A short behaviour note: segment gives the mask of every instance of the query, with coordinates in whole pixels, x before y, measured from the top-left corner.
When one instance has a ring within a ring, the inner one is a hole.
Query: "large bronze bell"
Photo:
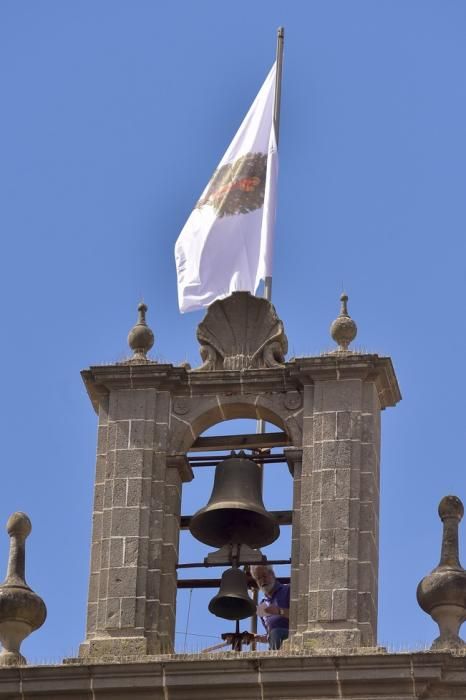
[[[214,547],[221,547],[226,544],[245,544],[253,548],[263,547],[276,540],[279,534],[279,526],[274,517],[265,510],[262,498],[262,483],[260,467],[242,453],[226,458],[216,466],[213,490],[209,502],[192,517],[189,528],[192,535],[201,542]]]
[[[255,614],[256,608],[255,604],[248,594],[246,573],[237,568],[230,568],[225,571],[222,576],[220,588],[218,593],[210,602],[208,608],[210,612],[219,617],[229,620],[238,620],[250,617]]]

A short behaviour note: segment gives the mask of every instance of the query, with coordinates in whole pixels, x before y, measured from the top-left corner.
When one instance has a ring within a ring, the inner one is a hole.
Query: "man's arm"
[[[274,604],[270,605],[265,608],[265,612],[266,612],[271,615],[278,615],[284,617],[289,618],[289,608],[282,608]]]

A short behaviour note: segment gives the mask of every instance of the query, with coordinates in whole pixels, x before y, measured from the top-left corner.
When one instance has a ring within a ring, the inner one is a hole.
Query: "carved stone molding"
[[[204,319],[198,326],[197,337],[201,346],[200,352],[203,363],[199,370],[236,370],[256,368],[268,368],[282,366],[288,349],[288,345],[282,321],[278,317],[272,304],[264,298],[255,297],[248,292],[235,292],[231,296],[213,303],[209,308]]]
[[[290,391],[292,392],[288,392],[284,395],[283,402],[285,407],[290,410],[295,410],[299,409],[302,405],[302,396],[299,392],[295,391]]]
[[[189,411],[190,407],[190,400],[186,397],[175,397],[173,401],[173,412],[179,415],[184,415]]]

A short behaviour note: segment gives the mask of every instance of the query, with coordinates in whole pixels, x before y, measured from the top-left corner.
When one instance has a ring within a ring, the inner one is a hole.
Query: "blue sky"
[[[279,192],[273,298],[289,338],[290,356],[320,353],[332,345],[327,329],[338,311],[338,298],[343,285],[350,296],[349,308],[359,327],[356,347],[392,356],[404,401],[383,413],[379,641],[399,650],[431,642],[437,629],[415,603],[416,582],[438,563],[441,527],[435,510],[442,495],[453,493],[465,500],[465,375],[462,364],[465,346],[466,102],[466,4],[460,0],[309,0],[220,3],[211,1],[83,0],[79,2],[4,0],[0,8],[0,220],[1,242],[0,307],[3,320],[1,430],[2,458],[1,521],[18,508],[29,513],[34,524],[27,557],[28,580],[49,605],[48,622],[23,645],[30,659],[58,659],[73,653],[84,636],[96,422],[78,372],[89,365],[120,360],[128,354],[126,339],[142,295],[149,306],[148,318],[156,336],[153,357],[175,363],[199,363],[195,329],[203,313],[178,314],[173,249],[176,237],[262,83],[274,57],[276,27],[284,24],[286,33],[280,148]],[[203,600],[195,591],[189,634],[212,634],[212,638],[187,637],[189,646],[206,646],[225,626],[209,619]],[[267,507],[285,507],[289,484],[278,470],[266,482]],[[186,493],[184,512],[206,501],[211,487],[201,475]],[[186,631],[186,601],[180,600],[178,632]],[[7,535],[0,536],[0,566],[7,566]],[[198,552],[183,542],[186,557]],[[465,560],[464,526],[461,541]]]

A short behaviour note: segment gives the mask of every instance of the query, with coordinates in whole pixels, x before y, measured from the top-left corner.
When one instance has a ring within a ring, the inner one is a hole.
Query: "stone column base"
[[[147,655],[147,639],[144,637],[110,637],[108,638],[100,638],[89,640],[80,645],[79,654],[80,658],[90,657],[94,659],[105,657],[139,657]]]
[[[325,630],[313,630],[293,635],[283,643],[282,649],[304,649],[312,653],[313,650],[320,651],[328,651],[332,650],[347,651],[361,648],[361,634],[359,629],[327,629]]]

